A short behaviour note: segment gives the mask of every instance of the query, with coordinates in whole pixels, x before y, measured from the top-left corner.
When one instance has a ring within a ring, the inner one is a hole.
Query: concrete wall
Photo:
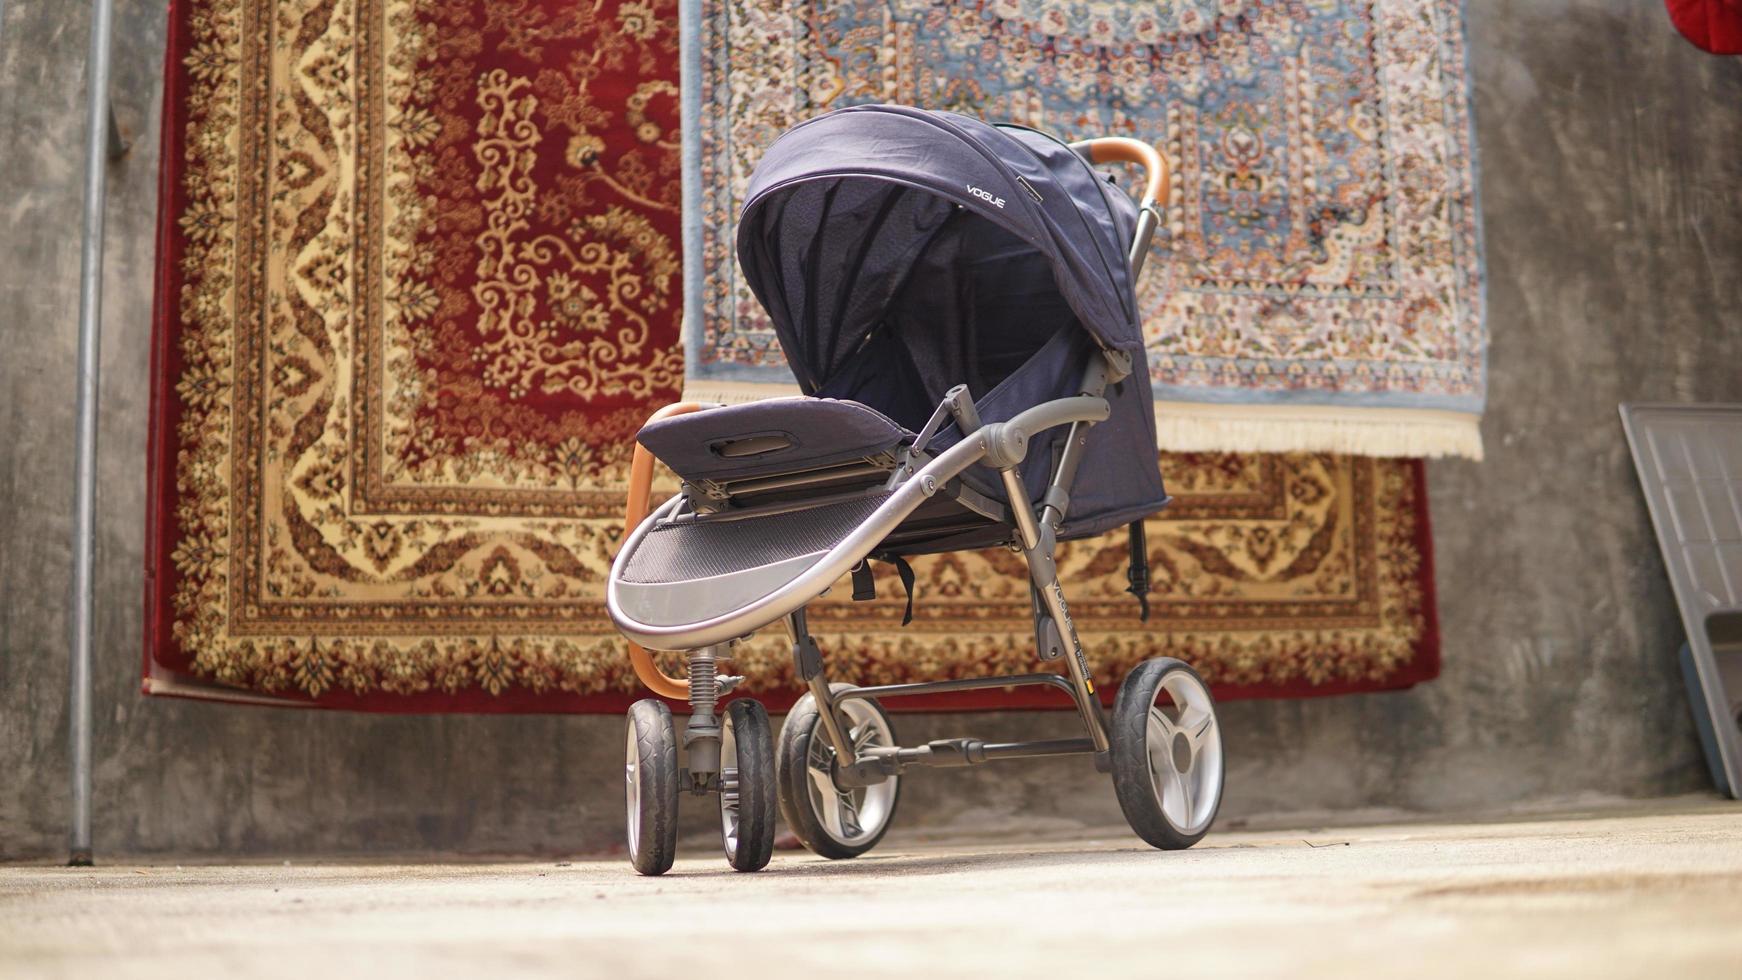
[[[1627,0],[1471,0],[1469,16],[1494,345],[1487,463],[1439,462],[1429,467],[1445,657],[1444,678],[1411,693],[1226,707],[1229,756],[1227,817],[1380,807],[1430,811],[1699,790],[1705,780],[1672,656],[1682,636],[1614,412],[1620,400],[1742,400],[1742,60],[1706,57],[1676,38],[1659,4]],[[563,852],[610,847],[619,839],[619,724],[615,717],[372,717],[145,701],[136,693],[142,607],[143,471],[162,0],[118,0],[115,101],[136,147],[113,171],[104,342],[97,639],[96,838],[98,852]],[[84,5],[60,0],[3,0],[0,36],[0,606],[0,858],[62,855],[66,822],[65,657],[83,56],[86,42]],[[1120,822],[1109,786],[1077,761],[914,776],[895,837],[972,824],[1004,833]],[[988,734],[1062,730],[1066,715],[977,717]],[[904,718],[911,735],[961,734],[960,718]]]

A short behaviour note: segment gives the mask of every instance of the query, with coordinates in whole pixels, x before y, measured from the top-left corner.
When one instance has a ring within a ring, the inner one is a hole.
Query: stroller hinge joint
[[[1118,384],[1131,374],[1133,370],[1133,360],[1130,352],[1108,348],[1103,348],[1102,353],[1106,363],[1105,384]],[[1101,392],[1090,392],[1097,395]]]
[[[1064,639],[1057,623],[1052,617],[1048,607],[1041,595],[1040,588],[1031,578],[1030,588],[1036,650],[1037,656],[1044,661],[1056,660],[1064,654]]]
[[[807,682],[822,675],[824,668],[822,653],[812,638],[806,633],[794,643],[793,652],[795,667],[800,679]]]
[[[1042,497],[1043,508],[1049,508],[1059,516],[1069,512],[1070,496],[1068,491],[1057,485],[1051,485]]]
[[[984,464],[1000,472],[1011,470],[1020,464],[1026,458],[1028,447],[1028,434],[1020,427],[1006,423],[991,423],[982,429],[985,448]]]
[[[966,384],[959,384],[946,391],[944,398],[944,404],[957,423],[958,427],[964,436],[970,435],[981,428],[981,421],[969,389]]]

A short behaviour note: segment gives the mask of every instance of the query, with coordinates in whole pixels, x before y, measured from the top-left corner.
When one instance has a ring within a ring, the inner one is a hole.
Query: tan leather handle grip
[[[1150,143],[1126,137],[1105,137],[1080,142],[1072,146],[1080,152],[1086,150],[1087,159],[1094,164],[1124,162],[1138,164],[1146,170],[1148,180],[1142,200],[1144,206],[1159,205],[1166,201],[1169,190],[1169,172],[1165,159]]]
[[[646,518],[649,511],[654,458],[638,441],[633,449],[625,511],[625,537]],[[671,677],[658,668],[648,651],[630,640],[628,646],[631,663],[639,680],[656,695],[686,701],[689,693],[688,679]],[[662,407],[648,418],[649,423],[670,417],[702,410],[708,406],[694,402],[679,402]]]

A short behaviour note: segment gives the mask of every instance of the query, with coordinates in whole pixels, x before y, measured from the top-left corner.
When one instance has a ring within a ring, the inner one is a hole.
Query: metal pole
[[[72,814],[69,865],[92,864],[91,792],[92,774],[92,631],[99,362],[106,170],[110,141],[108,102],[111,52],[112,0],[92,0],[90,42],[87,66],[86,155],[81,254],[79,337],[77,363],[74,518],[72,537],[72,601],[70,634],[69,733]]]
[[[699,348],[689,343],[692,336],[700,337],[704,306],[701,285],[704,278],[698,273],[703,259],[704,239],[702,223],[703,193],[701,178],[701,137],[702,113],[701,90],[703,55],[699,40],[701,28],[701,0],[678,0],[679,28],[681,221],[684,294],[684,305],[679,344],[683,346],[689,376],[694,377],[694,361],[699,355]]]

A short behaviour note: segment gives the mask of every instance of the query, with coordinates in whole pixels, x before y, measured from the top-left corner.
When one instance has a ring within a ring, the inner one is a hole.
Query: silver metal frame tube
[[[1128,256],[1129,268],[1134,279],[1141,274],[1155,232],[1159,222],[1159,215],[1154,206],[1144,206],[1140,212],[1131,250]]]
[[[856,754],[848,731],[837,712],[840,700],[831,690],[825,673],[820,672],[806,681],[817,708],[820,723],[824,730],[826,739],[843,765],[849,765],[856,761]]]
[[[1104,421],[1110,416],[1110,405],[1105,398],[1097,395],[1080,395],[1044,402],[1020,413],[1004,423],[991,423],[987,428],[1000,425],[1018,430],[1029,436],[1046,429],[1069,423],[1090,423]]]
[[[1040,532],[1031,506],[1018,506],[1019,500],[1026,504],[1026,490],[1015,468],[999,471],[1007,496],[1011,499],[1010,511],[1020,537],[1022,545],[1025,549],[1034,549],[1040,542]]]
[[[92,0],[89,50],[87,66],[86,166],[83,205],[76,395],[75,465],[73,511],[69,686],[69,741],[71,796],[69,863],[77,866],[92,863],[92,647],[94,608],[95,506],[106,171],[110,143],[109,92],[113,0]]]
[[[1083,647],[1068,610],[1058,578],[1053,550],[1056,544],[1050,529],[1042,541],[1024,547],[1031,580],[1048,615],[1056,625],[1065,646],[1064,657],[1071,680],[1072,694],[1098,753],[1108,750],[1109,740]],[[1012,510],[1029,510],[1029,523],[1034,521],[1031,504],[1020,497],[1012,500]]]
[[[702,117],[701,99],[703,55],[698,39],[701,27],[701,0],[678,0],[680,134],[680,183],[682,268],[687,271],[702,268],[704,243],[702,222],[703,192],[701,176],[701,138],[698,124]],[[702,290],[693,288],[685,281],[682,332],[684,336],[701,322],[704,312]],[[694,377],[696,352],[694,345],[684,344],[688,376]]]
[[[936,740],[920,746],[888,748],[879,747],[856,759],[853,767],[841,770],[842,784],[853,786],[870,785],[914,767],[931,768],[960,768],[1011,759],[1094,754],[1098,751],[1090,738],[1040,740],[1023,742],[989,743],[973,738]]]
[[[981,749],[987,762],[1005,759],[1028,758],[1052,756],[1093,754],[1097,750],[1091,738],[1076,739],[1058,739],[1008,743],[986,743]]]
[[[1034,574],[1035,560],[1031,558],[1031,578],[1036,581],[1043,604],[1061,632],[1061,638],[1066,646],[1064,659],[1072,682],[1073,695],[1097,752],[1106,751],[1109,745],[1109,739],[1085,655],[1073,622],[1070,617],[1049,554],[1047,562],[1050,581],[1043,584],[1039,580],[1041,576]]]
[[[851,688],[837,693],[834,699],[836,703],[854,699],[879,699],[893,697],[999,689],[1020,686],[1047,686],[1055,688],[1069,696],[1075,696],[1070,682],[1058,674],[1043,673],[905,683]]]

